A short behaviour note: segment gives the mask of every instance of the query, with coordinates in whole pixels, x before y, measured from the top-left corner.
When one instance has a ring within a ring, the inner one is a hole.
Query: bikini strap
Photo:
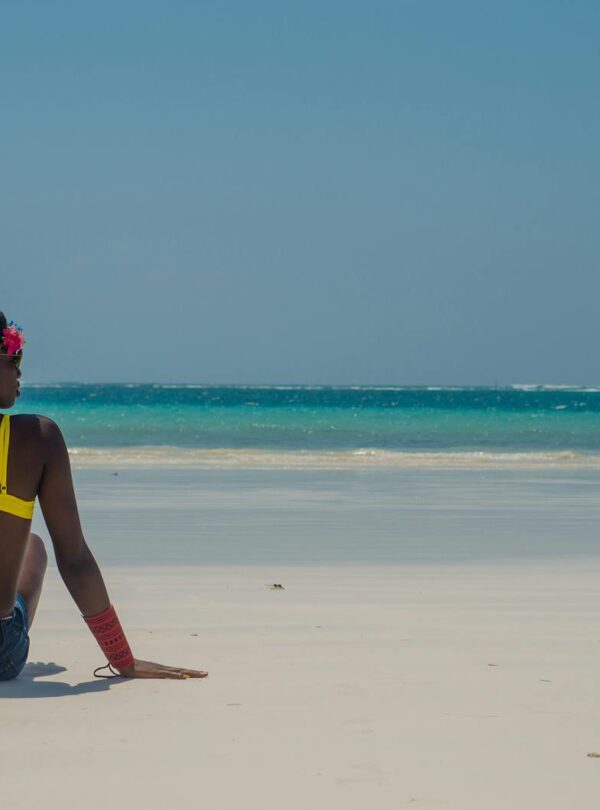
[[[7,490],[7,476],[8,456],[10,433],[10,416],[7,414],[3,414],[0,426],[0,494],[6,494]]]

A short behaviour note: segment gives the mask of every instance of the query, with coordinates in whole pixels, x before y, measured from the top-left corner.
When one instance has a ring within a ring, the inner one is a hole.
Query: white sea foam
[[[193,383],[154,383],[150,382],[108,383],[93,383],[81,381],[71,382],[43,382],[27,381],[23,386],[30,388],[65,388],[95,386],[113,386],[127,388],[148,387],[158,389],[219,389],[291,391],[322,391],[326,390],[343,391],[399,391],[449,391],[453,392],[487,390],[550,391],[568,391],[592,393],[600,393],[600,386],[585,386],[558,384],[520,383],[495,386],[441,385],[314,385],[292,384],[285,385]]]
[[[131,448],[106,448],[74,447],[69,449],[73,465],[77,467],[164,467],[194,467],[212,469],[242,468],[253,469],[289,468],[308,469],[333,469],[374,467],[379,468],[494,468],[511,469],[570,467],[585,467],[600,468],[600,454],[588,454],[565,451],[561,452],[405,452],[366,448],[342,451],[271,451],[258,448],[238,449],[198,449],[162,446],[140,446]]]
[[[53,383],[31,382],[27,381],[22,384],[23,388],[62,388],[77,385],[79,384],[74,383]]]
[[[511,384],[508,388],[513,390],[528,391],[576,391],[595,390],[581,387],[582,386],[559,384]]]

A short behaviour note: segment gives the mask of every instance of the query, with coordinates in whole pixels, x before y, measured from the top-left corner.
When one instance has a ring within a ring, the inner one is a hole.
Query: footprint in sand
[[[342,722],[342,728],[345,732],[355,734],[368,734],[373,733],[373,718],[350,718]]]
[[[355,684],[340,683],[335,685],[337,695],[341,697],[360,697],[362,698],[367,696],[367,690]]]
[[[358,763],[349,765],[348,768],[351,772],[348,776],[336,777],[336,783],[340,785],[345,785],[360,782],[373,782],[380,783],[386,780],[385,774],[377,764],[373,763]]]

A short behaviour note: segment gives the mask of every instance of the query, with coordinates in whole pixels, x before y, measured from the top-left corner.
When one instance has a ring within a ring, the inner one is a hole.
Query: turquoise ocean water
[[[600,476],[600,390],[548,389],[469,389],[241,387],[140,385],[27,385],[12,412],[45,413],[60,424],[74,458],[76,492],[87,536],[102,565],[230,565],[286,565],[448,563],[597,554]],[[40,509],[34,515],[34,531],[47,536]]]
[[[58,421],[73,452],[118,448],[123,452],[144,448],[173,448],[198,452],[227,450],[233,453],[254,450],[270,453],[340,453],[359,458],[364,453],[410,454],[415,453],[443,454],[492,453],[600,455],[600,389],[524,386],[505,388],[455,388],[240,386],[133,384],[74,384],[46,385],[24,384],[21,396],[10,413],[34,412],[46,415]]]

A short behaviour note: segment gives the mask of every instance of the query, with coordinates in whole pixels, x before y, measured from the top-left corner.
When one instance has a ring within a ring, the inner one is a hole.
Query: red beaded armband
[[[135,662],[125,635],[113,606],[111,605],[106,610],[94,616],[83,617],[110,664],[117,669],[122,669],[130,666]]]

